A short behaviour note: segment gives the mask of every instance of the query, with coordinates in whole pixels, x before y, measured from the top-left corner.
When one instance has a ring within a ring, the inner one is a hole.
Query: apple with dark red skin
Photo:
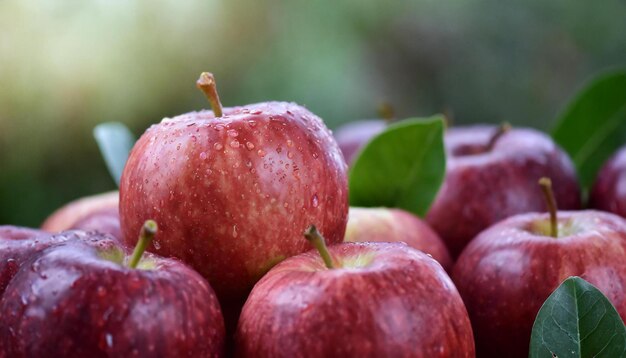
[[[71,202],[58,209],[45,220],[41,227],[42,230],[53,233],[73,229],[78,229],[86,231],[97,231],[109,234],[121,240],[121,233],[118,208],[119,204],[119,193],[115,191],[105,193],[86,197]]]
[[[91,242],[77,241],[49,248],[22,266],[9,285],[0,303],[0,356],[13,357],[37,356],[64,357],[128,357],[132,356],[151,357],[218,357],[223,355],[224,337],[224,326],[218,302],[211,288],[201,276],[178,261],[141,253],[156,228],[155,224],[148,222],[144,228],[140,242],[132,256],[127,256],[126,250],[110,237]]]
[[[547,135],[533,129],[484,126],[449,128],[444,136],[447,155],[447,167],[444,182],[426,216],[426,220],[445,242],[453,258],[457,257],[468,242],[484,229],[497,222],[512,215],[529,212],[545,211],[546,207],[541,193],[537,188],[537,180],[543,176],[550,177],[555,184],[555,195],[561,207],[566,210],[580,209],[581,204],[580,191],[574,168],[570,159]]]
[[[233,302],[243,303],[247,294],[257,280],[274,265],[285,258],[308,250],[308,244],[301,239],[301,234],[312,221],[321,223],[320,228],[331,243],[342,242],[345,230],[348,208],[346,165],[334,139],[320,118],[304,108],[293,103],[269,102],[222,109],[212,75],[204,72],[197,84],[207,95],[213,110],[187,113],[152,126],[139,139],[132,150],[122,176],[120,187],[120,212],[122,229],[127,245],[132,246],[137,239],[131,234],[137,231],[148,217],[160,223],[161,228],[149,250],[167,257],[176,257],[190,265],[210,282],[224,306]]]
[[[411,247],[429,254],[443,266],[445,270],[451,269],[452,261],[445,245],[436,233],[423,221],[418,217],[404,210],[388,208],[370,208],[350,207],[344,242],[403,242]]]
[[[78,239],[87,235],[82,232],[66,232],[54,235],[38,230],[29,228],[10,226],[0,226],[0,298],[5,289],[22,264],[34,255],[51,246],[70,240]]]
[[[330,246],[326,252],[323,239],[312,230],[307,233],[322,255],[312,251],[285,260],[268,272],[255,286],[242,310],[236,337],[237,356],[242,357],[460,357],[474,357],[474,345],[471,326],[463,303],[454,285],[439,263],[427,255],[402,243],[346,243]]]
[[[626,221],[615,215],[598,211],[559,211],[557,215],[555,209],[553,219],[550,214],[529,213],[511,217],[485,230],[466,247],[454,267],[452,276],[467,307],[474,331],[478,357],[527,357],[533,323],[538,312],[543,303],[562,281],[571,276],[579,276],[590,282],[604,293],[616,308],[622,319],[626,319]]]
[[[589,197],[589,206],[596,209],[611,212],[626,218],[626,146],[624,146],[609,159],[602,167],[597,176]]]
[[[345,161],[349,166],[356,158],[356,156],[365,145],[374,137],[383,131],[386,127],[388,123],[386,120],[371,119],[369,120],[358,120],[347,123],[335,129],[333,132],[337,142],[343,154]]]

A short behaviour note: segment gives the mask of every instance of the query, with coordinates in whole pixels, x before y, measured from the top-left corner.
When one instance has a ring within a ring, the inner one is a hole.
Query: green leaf
[[[392,207],[401,208],[421,216],[425,214],[442,183],[445,173],[445,153],[443,141],[444,123],[442,115],[424,119],[409,119],[390,125],[363,148],[352,167],[349,178],[350,204],[354,206],[373,207]]]
[[[619,315],[608,299],[596,288],[586,281],[578,277],[569,277],[547,298],[537,316],[533,327],[530,345],[530,358],[541,357],[626,357],[626,329]]]
[[[620,70],[600,75],[583,88],[562,114],[552,132],[554,140],[569,153],[573,160],[583,187],[589,188],[602,164],[621,146],[626,144],[626,70]]]
[[[117,122],[108,122],[97,125],[94,129],[93,133],[102,155],[104,159],[110,174],[118,186],[121,178],[122,173],[130,152],[136,140],[132,133],[124,124]]]

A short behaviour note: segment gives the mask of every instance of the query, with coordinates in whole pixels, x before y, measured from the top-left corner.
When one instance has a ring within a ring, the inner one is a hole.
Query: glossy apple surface
[[[336,143],[320,118],[298,105],[281,102],[268,102],[233,108],[224,108],[224,115],[216,119],[212,111],[195,112],[164,120],[148,129],[134,146],[123,173],[120,189],[120,210],[122,230],[127,244],[132,247],[136,240],[132,233],[138,232],[144,220],[151,218],[158,222],[160,229],[150,250],[161,255],[180,258],[208,279],[223,303],[244,298],[257,280],[272,266],[285,258],[309,250],[309,245],[302,237],[302,232],[312,223],[320,223],[320,229],[331,244],[343,241],[348,209],[346,166]]]
[[[104,357],[108,356],[125,357],[137,356],[142,357],[216,357],[223,355],[224,327],[217,299],[207,282],[195,272],[178,261],[147,255],[142,258],[137,269],[124,267],[125,250],[111,237],[101,238],[92,242],[72,242],[51,247],[23,265],[7,288],[0,304],[0,357]]]
[[[54,233],[66,230],[74,229],[78,229],[86,231],[97,231],[109,234],[121,240],[121,232],[119,218],[119,193],[114,191],[83,198],[70,202],[57,210],[46,219],[40,228],[45,231]]]
[[[571,276],[579,276],[591,283],[603,292],[617,309],[622,319],[626,318],[626,222],[616,215],[595,211],[580,211],[576,212],[558,212],[559,238],[548,237],[548,214],[531,213],[515,216],[497,224],[484,231],[466,247],[455,265],[452,276],[467,307],[474,330],[478,357],[527,357],[533,322],[542,304],[563,280]]]
[[[445,242],[453,258],[457,257],[468,242],[484,229],[503,219],[520,213],[545,211],[546,208],[541,190],[536,186],[540,177],[549,177],[554,184],[556,199],[561,209],[568,210],[579,209],[581,204],[580,191],[573,165],[567,154],[556,145],[547,135],[532,129],[514,128],[503,134],[489,150],[488,144],[498,128],[491,126],[474,126],[468,127],[451,128],[446,132],[445,141],[447,156],[447,167],[444,182],[426,216],[426,220]]]
[[[611,212],[626,218],[626,147],[623,147],[604,164],[597,176],[589,197],[589,206],[599,210]]]
[[[344,243],[328,247],[337,264],[337,268],[327,269],[318,253],[311,251],[288,259],[277,265],[256,284],[243,308],[236,336],[238,356],[243,357],[410,357],[474,357],[474,345],[471,328],[464,305],[454,285],[439,263],[423,253],[400,243]]]
[[[445,245],[436,233],[424,222],[418,217],[406,211],[399,209],[350,207],[344,242],[403,242],[411,247],[429,254],[447,270],[451,268],[452,261]]]
[[[336,128],[333,133],[345,159],[346,163],[351,164],[364,145],[368,143],[372,138],[381,132],[386,128],[387,124],[385,120],[372,119],[370,120],[359,120],[350,122]]]

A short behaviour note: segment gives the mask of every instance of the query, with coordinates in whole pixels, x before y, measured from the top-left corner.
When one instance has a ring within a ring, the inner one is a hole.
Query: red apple
[[[83,198],[73,201],[58,209],[45,220],[41,227],[42,230],[54,233],[66,230],[77,229],[88,231],[93,231],[93,230],[112,235],[118,239],[121,239],[121,234],[118,209],[119,203],[119,193],[115,191],[105,193]]]
[[[616,308],[622,318],[626,320],[626,221],[615,215],[597,211],[560,211],[557,215],[554,208],[552,219],[549,214],[533,213],[518,215],[505,220],[485,230],[466,247],[454,267],[452,276],[467,307],[474,331],[478,357],[527,357],[533,322],[542,304],[563,280],[571,276],[579,276],[590,282],[604,293]]]
[[[333,133],[345,159],[346,163],[350,165],[355,160],[356,156],[364,146],[366,144],[374,137],[385,129],[387,125],[387,120],[371,119],[369,120],[360,120],[347,123],[335,129]]]
[[[424,222],[418,217],[406,211],[399,209],[377,208],[366,208],[350,207],[344,242],[403,242],[412,247],[430,255],[436,260],[447,270],[451,268],[452,260],[443,242],[435,232]]]
[[[626,146],[624,146],[604,164],[597,176],[591,191],[589,201],[589,207],[614,213],[626,218]]]
[[[142,250],[156,227],[153,223],[147,223],[139,245],[132,256],[127,256],[126,250],[110,237],[91,242],[78,241],[49,248],[23,265],[9,285],[0,303],[0,357],[105,357],[155,356],[217,357],[222,355],[224,340],[224,326],[218,302],[211,288],[201,276],[180,262],[151,255],[142,256]]]
[[[188,113],[151,126],[134,146],[122,175],[120,187],[120,215],[126,244],[133,245],[136,240],[132,233],[137,232],[146,218],[153,218],[162,226],[150,250],[161,255],[178,258],[189,264],[211,283],[223,304],[243,300],[256,281],[276,263],[288,257],[308,250],[308,245],[300,237],[310,222],[318,222],[331,243],[343,241],[348,209],[346,166],[335,140],[320,118],[304,108],[293,103],[269,102],[222,109],[217,96],[212,75],[203,73],[198,84],[207,94],[214,110]]]
[[[7,286],[22,264],[34,255],[47,248],[56,244],[81,237],[84,233],[76,232],[68,232],[52,235],[39,230],[28,228],[9,226],[0,226],[0,298]]]
[[[537,188],[537,180],[545,175],[554,181],[556,190],[555,195],[561,207],[567,210],[579,209],[581,204],[580,192],[574,168],[570,159],[548,136],[535,130],[523,128],[505,129],[508,127],[475,126],[473,127],[450,128],[446,133],[445,140],[447,155],[447,170],[444,182],[426,216],[426,220],[445,242],[453,257],[457,257],[468,242],[484,229],[497,222],[512,215],[529,212],[544,211],[546,208],[541,193]]]
[[[325,252],[322,238],[309,231],[309,237],[322,254],[312,251],[287,259],[276,266],[255,285],[242,311],[236,336],[238,356],[243,357],[439,357],[474,357],[474,345],[471,327],[464,305],[453,283],[439,264],[429,256],[402,243],[345,243],[332,246]]]

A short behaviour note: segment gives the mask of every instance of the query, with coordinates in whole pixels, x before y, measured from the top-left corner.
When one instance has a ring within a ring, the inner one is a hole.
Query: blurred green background
[[[203,95],[194,87],[200,71],[212,71],[216,74],[223,104],[227,106],[274,99],[300,102],[325,119],[331,128],[347,121],[374,116],[379,102],[390,101],[400,118],[445,111],[452,114],[455,124],[505,121],[547,130],[553,118],[587,78],[601,70],[626,64],[626,1],[606,0],[601,2],[543,1],[506,2],[493,0],[385,1],[364,0],[270,1],[129,1],[115,0],[54,2],[50,1],[4,0],[0,2],[0,224],[38,225],[53,210],[71,199],[116,188],[100,157],[91,132],[95,124],[106,121],[123,121],[139,136],[148,125],[168,116],[208,107]]]

